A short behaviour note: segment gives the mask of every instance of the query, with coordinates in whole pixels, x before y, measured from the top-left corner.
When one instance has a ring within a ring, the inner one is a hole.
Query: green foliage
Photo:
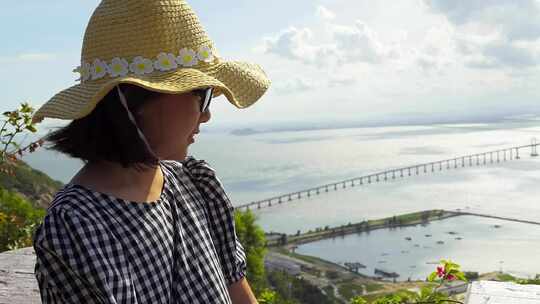
[[[517,278],[509,274],[502,273],[497,275],[497,280],[507,282],[513,282],[518,284],[535,285],[540,285],[540,277],[538,274],[535,279],[523,279]]]
[[[34,124],[31,122],[32,118],[33,108],[27,103],[22,103],[19,109],[2,113],[5,119],[0,130],[0,144],[3,145],[0,154],[0,163],[3,163],[9,160],[9,156],[15,154],[14,152],[7,151],[12,147],[19,150],[20,154],[22,154],[20,144],[13,140],[19,134],[28,131],[34,133],[37,131]]]
[[[338,291],[340,295],[346,299],[351,299],[358,295],[362,294],[363,289],[361,284],[354,284],[353,282],[349,281],[345,282],[338,285]]]
[[[497,280],[505,282],[508,281],[516,281],[517,279],[517,278],[509,274],[501,273],[497,275]]]
[[[259,303],[264,304],[272,304],[276,303],[277,297],[278,297],[275,291],[273,291],[269,289],[264,289],[259,296],[258,301]]]
[[[265,284],[265,278],[264,257],[266,253],[266,240],[264,232],[261,227],[256,224],[256,216],[249,210],[244,212],[240,211],[235,211],[235,226],[237,235],[245,250],[247,263],[247,272],[246,276],[256,295],[263,291]]]
[[[338,278],[339,278],[339,273],[336,271],[333,270],[329,270],[325,272],[325,276],[329,279],[334,280]]]
[[[436,271],[429,275],[428,281],[438,283],[438,286],[424,286],[418,293],[405,290],[390,294],[374,299],[371,303],[374,304],[432,304],[455,303],[462,303],[455,300],[450,300],[448,296],[436,290],[448,282],[456,280],[467,281],[463,272],[460,271],[460,267],[459,265],[448,260],[441,260],[441,265],[437,267]],[[351,299],[349,303],[351,304],[364,303],[369,303],[363,298],[358,296]]]
[[[368,302],[366,300],[359,296],[355,297],[350,300],[350,304],[368,304]]]
[[[464,272],[464,274],[467,280],[469,281],[473,281],[478,279],[479,278],[479,274],[478,272],[474,272],[466,271],[468,272]]]
[[[32,246],[32,237],[35,230],[45,215],[45,209],[35,209],[31,203],[24,199],[18,194],[0,188],[0,252],[19,248]]]

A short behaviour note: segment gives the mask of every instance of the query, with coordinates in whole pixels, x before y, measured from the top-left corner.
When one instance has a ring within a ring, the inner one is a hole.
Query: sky
[[[322,122],[385,123],[476,121],[506,117],[528,118],[540,114],[539,96],[540,62],[540,0],[378,0],[220,1],[189,1],[224,60],[241,60],[261,64],[272,82],[270,89],[258,102],[246,109],[237,109],[223,97],[217,98],[211,105],[213,126],[236,125],[240,126],[273,125]],[[22,0],[0,2],[0,78],[3,92],[0,111],[15,109],[20,102],[26,101],[37,108],[60,90],[76,84],[77,76],[71,71],[79,64],[83,34],[89,18],[99,1],[93,0],[76,1],[68,0]],[[66,121],[50,119],[44,121],[43,126],[60,125]]]

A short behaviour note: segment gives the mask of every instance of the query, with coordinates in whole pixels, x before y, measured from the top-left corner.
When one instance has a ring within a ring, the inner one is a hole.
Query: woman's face
[[[140,121],[140,128],[149,142],[154,152],[162,159],[170,159],[182,161],[186,158],[189,145],[193,143],[193,138],[194,134],[198,133],[200,124],[209,121],[211,114],[209,109],[203,113],[200,113],[201,100],[197,95],[190,93],[182,94],[162,94],[145,104],[138,113],[138,121]]]

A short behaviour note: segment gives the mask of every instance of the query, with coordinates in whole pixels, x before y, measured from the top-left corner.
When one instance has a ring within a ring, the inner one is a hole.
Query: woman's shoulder
[[[66,210],[71,209],[75,209],[83,204],[83,203],[94,200],[97,198],[88,195],[88,194],[75,184],[69,183],[64,185],[61,189],[56,192],[50,204],[47,208],[47,212],[52,212],[57,211],[62,209]]]
[[[182,173],[186,174],[196,181],[198,181],[206,177],[215,177],[215,170],[206,160],[198,159],[192,156],[187,156],[184,160],[180,161],[176,160],[161,160],[162,164],[173,172],[177,174]]]

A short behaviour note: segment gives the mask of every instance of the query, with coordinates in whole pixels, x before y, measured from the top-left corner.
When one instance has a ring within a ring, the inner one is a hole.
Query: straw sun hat
[[[214,96],[224,94],[230,103],[239,108],[245,108],[253,104],[262,96],[269,86],[270,82],[263,70],[256,64],[234,61],[222,61],[214,46],[191,7],[183,0],[103,0],[95,10],[87,26],[82,47],[81,65],[73,71],[80,73],[80,83],[58,93],[36,111],[32,119],[34,123],[40,122],[46,117],[62,119],[78,119],[88,115],[108,92],[120,83],[131,83],[156,92],[178,94],[201,88],[214,87]]]

